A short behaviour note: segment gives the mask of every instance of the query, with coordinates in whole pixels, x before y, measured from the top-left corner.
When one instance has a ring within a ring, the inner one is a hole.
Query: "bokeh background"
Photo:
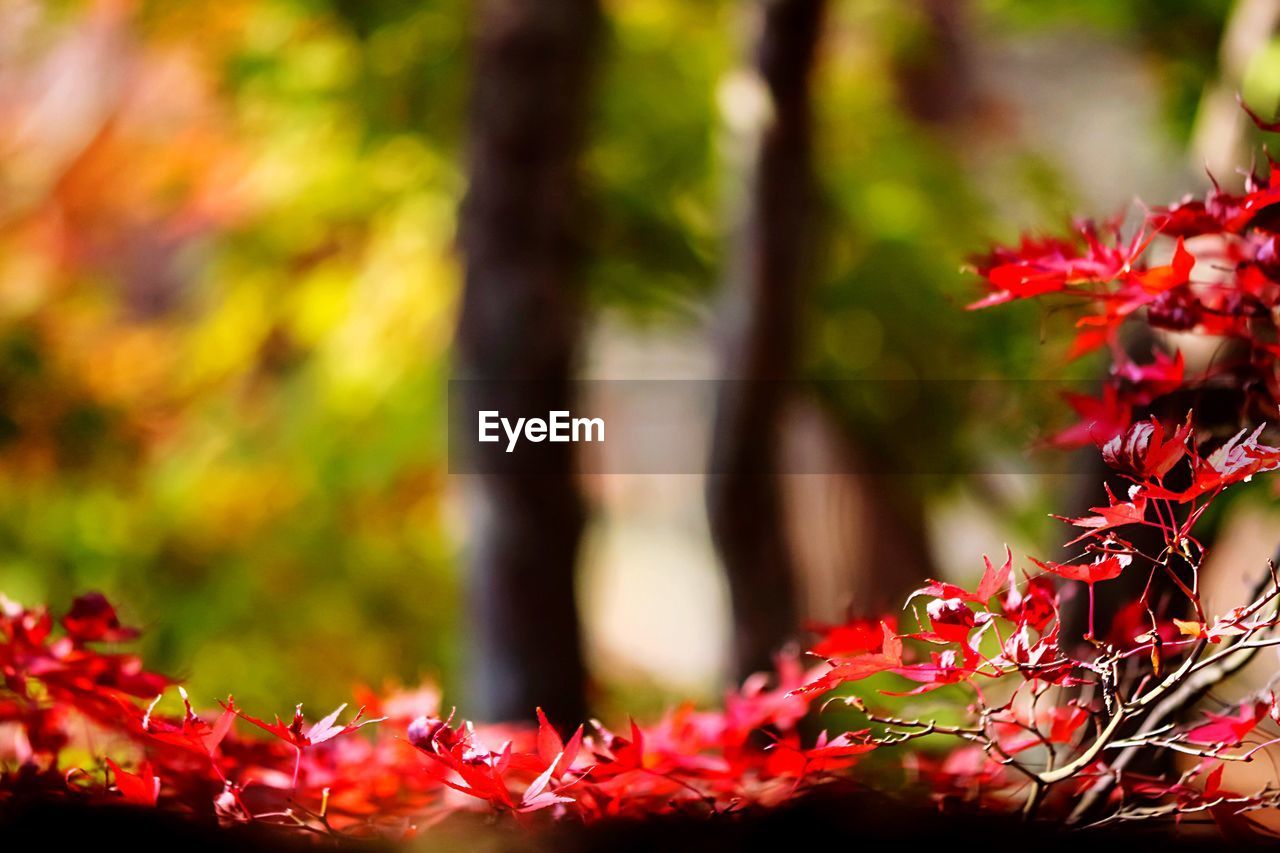
[[[189,0],[185,2],[0,0],[0,590],[16,600],[64,605],[75,592],[101,588],[146,632],[142,650],[157,667],[190,677],[193,694],[207,700],[233,692],[247,708],[336,705],[357,685],[437,679],[450,697],[464,697],[474,632],[462,600],[475,511],[447,460],[447,388],[463,281],[457,214],[468,185],[469,96],[481,16],[464,0]],[[1044,553],[1072,484],[1068,457],[1058,477],[1026,462],[1025,449],[1070,415],[1060,405],[1023,406],[1015,419],[963,400],[940,399],[920,432],[886,435],[878,426],[892,400],[842,398],[839,379],[1004,378],[1091,380],[1099,364],[1065,365],[1059,318],[1029,305],[967,315],[975,284],[960,271],[966,257],[1025,228],[1060,230],[1074,211],[1103,217],[1130,210],[1135,194],[1159,205],[1206,185],[1205,166],[1229,185],[1258,142],[1234,105],[1237,90],[1264,113],[1280,98],[1280,3],[1260,0],[831,0],[813,73],[813,165],[822,211],[809,284],[799,295],[798,369],[811,392],[787,404],[786,446],[819,453],[972,455],[974,474],[888,484],[847,473],[782,477],[782,518],[792,542],[801,617],[832,621],[898,573],[968,576],[1006,541]],[[712,0],[607,0],[581,155],[585,310],[577,374],[589,378],[715,378],[717,329],[735,251],[733,209],[743,190],[741,132],[752,111],[750,4]],[[578,608],[595,709],[644,711],[677,696],[713,700],[731,669],[731,616],[726,581],[708,533],[701,476],[593,473],[580,479],[590,514],[577,568]],[[1269,554],[1278,520],[1262,506],[1239,511],[1233,549]],[[708,443],[708,422],[682,425],[688,443]]]

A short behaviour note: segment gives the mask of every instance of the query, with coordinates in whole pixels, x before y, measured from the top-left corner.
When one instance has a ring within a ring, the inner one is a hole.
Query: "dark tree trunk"
[[[922,19],[918,37],[908,52],[896,61],[895,75],[906,112],[918,121],[944,126],[962,123],[971,118],[977,101],[967,27],[968,7],[966,0],[916,0]]]
[[[913,484],[910,478],[892,474],[865,476],[862,483],[863,492],[868,495],[865,526],[871,533],[864,547],[867,551],[851,584],[853,605],[861,616],[878,616],[899,611],[910,594],[924,585],[929,578],[938,576],[929,540],[926,510],[919,484]]]
[[[797,330],[816,195],[811,170],[811,114],[809,80],[821,27],[824,0],[758,0],[759,19],[754,68],[771,99],[757,132],[747,203],[725,301],[726,321],[722,343],[723,382],[718,397],[707,498],[712,538],[727,571],[734,616],[734,666],[738,677],[770,666],[772,654],[797,628],[792,556],[786,540],[778,467],[779,429],[788,381],[794,379]]]
[[[595,53],[602,23],[598,0],[483,0],[478,6],[467,194],[462,208],[460,241],[466,269],[462,311],[457,334],[457,371],[463,399],[516,416],[544,415],[551,410],[571,410],[571,378],[579,335],[580,209],[578,167]],[[509,465],[470,477],[473,525],[469,564],[473,706],[468,712],[487,720],[525,718],[539,705],[559,724],[573,724],[585,716],[585,680],[573,572],[586,511],[575,479],[570,444],[547,445],[523,470]]]
[[[928,538],[925,484],[899,474],[875,472],[877,460],[891,457],[892,450],[874,437],[856,435],[856,429],[846,429],[851,455],[863,461],[859,468],[867,472],[855,474],[860,492],[868,497],[863,502],[863,528],[870,532],[852,579],[852,606],[857,613],[876,615],[897,610],[908,595],[938,573]],[[978,101],[967,22],[969,9],[966,0],[915,0],[920,19],[915,39],[893,62],[894,77],[905,113],[917,123],[954,135],[962,132]]]

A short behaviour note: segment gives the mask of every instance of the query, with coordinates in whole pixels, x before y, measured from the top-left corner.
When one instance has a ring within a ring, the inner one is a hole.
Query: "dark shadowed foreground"
[[[43,845],[63,849],[81,849],[109,840],[145,840],[155,847],[196,853],[207,850],[299,850],[334,847],[367,850],[507,850],[534,853],[545,851],[662,851],[850,849],[909,843],[914,849],[953,849],[956,844],[998,840],[1003,849],[1016,842],[1021,849],[1081,851],[1097,845],[1186,850],[1221,849],[1225,837],[1210,823],[1186,823],[1177,835],[1138,826],[1069,831],[1049,822],[1026,823],[1010,818],[910,806],[873,791],[832,786],[831,790],[811,794],[780,808],[717,816],[670,816],[641,820],[611,820],[584,826],[523,827],[462,815],[425,830],[418,841],[402,847],[384,842],[339,841],[317,835],[314,842],[261,826],[226,829],[150,809],[42,802],[33,804],[10,802],[0,814],[0,837],[20,844],[22,839],[39,839]],[[1256,845],[1247,838],[1228,838],[1232,849],[1252,849]]]

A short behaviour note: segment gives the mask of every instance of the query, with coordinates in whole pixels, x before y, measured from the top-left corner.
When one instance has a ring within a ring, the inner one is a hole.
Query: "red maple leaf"
[[[893,668],[893,673],[920,683],[920,686],[904,692],[884,691],[885,695],[895,696],[916,695],[932,691],[948,685],[958,683],[967,679],[975,673],[974,668],[958,660],[956,651],[951,649],[940,652],[930,652],[930,661]]]
[[[1242,742],[1266,716],[1269,702],[1244,703],[1234,715],[1228,715],[1206,712],[1205,717],[1207,721],[1192,728],[1185,733],[1184,738],[1188,743],[1203,745],[1235,745]]]
[[[1143,478],[1163,478],[1186,454],[1188,440],[1193,432],[1189,415],[1186,422],[1166,439],[1163,426],[1155,419],[1139,421],[1101,445],[1102,458],[1110,467]]]
[[[1187,284],[1196,262],[1195,257],[1186,250],[1183,238],[1178,236],[1173,258],[1170,264],[1133,273],[1133,281],[1146,292],[1154,295]]]
[[[1128,501],[1118,501],[1112,493],[1109,485],[1103,484],[1110,504],[1105,507],[1091,507],[1090,511],[1093,515],[1076,518],[1055,517],[1090,531],[1066,544],[1071,545],[1102,531],[1113,528],[1142,523],[1146,517],[1148,502],[1147,496],[1136,488],[1132,499]]]
[[[879,619],[865,619],[855,618],[839,625],[825,625],[818,623],[810,623],[805,627],[821,635],[821,639],[810,647],[813,654],[826,658],[841,656],[846,656],[878,651],[883,647],[886,625],[892,630],[894,626],[894,617],[890,616]]]
[[[1019,591],[1016,584],[1011,584],[1009,592],[1001,605],[1001,612],[1018,626],[1028,626],[1037,632],[1041,631],[1057,616],[1057,593],[1051,581],[1041,577],[1027,578],[1026,591]]]
[[[294,717],[287,726],[277,715],[274,723],[268,723],[245,713],[234,705],[234,699],[229,697],[223,706],[226,710],[282,740],[300,750],[325,742],[373,723],[382,722],[381,718],[377,719],[361,720],[365,708],[359,708],[351,721],[344,725],[337,725],[337,719],[347,706],[345,702],[327,716],[306,728],[301,704],[296,705]]]
[[[1065,564],[1048,561],[1040,561],[1032,557],[1032,561],[1043,569],[1064,579],[1083,582],[1090,585],[1118,577],[1131,561],[1128,555],[1101,555],[1089,564]]]
[[[927,596],[942,599],[957,599],[983,605],[1009,582],[1012,571],[1012,552],[1006,545],[1006,560],[998,567],[994,566],[988,556],[983,554],[984,572],[975,591],[970,591],[956,584],[931,579],[926,585],[914,591],[907,599],[907,606],[917,596]]]
[[[831,669],[820,677],[792,691],[794,695],[817,692],[825,692],[847,682],[860,680],[875,674],[893,669],[903,664],[903,646],[901,638],[884,624],[884,641],[880,652],[847,658],[835,658],[829,661]]]
[[[579,725],[567,744],[562,739],[560,735],[550,723],[540,707],[536,711],[539,724],[537,736],[537,753],[551,775],[547,778],[559,779],[572,765],[580,752],[583,738],[583,726]]]
[[[1147,487],[1148,493],[1153,497],[1187,502],[1208,494],[1216,492],[1230,485],[1248,480],[1257,473],[1273,470],[1280,466],[1280,448],[1259,444],[1258,438],[1266,425],[1260,425],[1250,433],[1243,429],[1207,457],[1194,457],[1192,463],[1192,484],[1179,492],[1156,486]]]
[[[137,774],[125,771],[108,757],[105,762],[110,769],[114,779],[114,785],[125,801],[134,805],[155,806],[158,800],[160,788],[160,781],[149,763],[143,761]]]
[[[1177,390],[1184,384],[1186,373],[1185,360],[1181,351],[1176,351],[1172,357],[1158,350],[1153,353],[1153,360],[1149,363],[1140,365],[1131,361],[1126,357],[1119,358],[1112,366],[1110,372],[1114,380],[1123,382],[1127,387],[1127,396],[1135,405],[1146,406],[1156,399]]]
[[[101,593],[93,592],[74,598],[71,610],[60,620],[69,637],[78,643],[98,641],[107,642],[123,642],[136,638],[139,633],[136,628],[122,627],[115,609]]]
[[[1111,244],[1104,243],[1099,234],[1098,226],[1087,220],[1078,225],[1079,241],[1073,242],[1052,238],[1025,237],[1017,247],[997,247],[990,255],[975,262],[976,272],[985,279],[990,291],[986,297],[966,307],[971,311],[1018,299],[1024,299],[1066,290],[1068,286],[1107,282],[1117,278],[1141,250],[1138,234],[1128,246],[1121,241],[1118,228],[1113,225],[1104,226],[1112,240]]]
[[[1054,435],[1049,441],[1055,446],[1068,449],[1092,444],[1103,445],[1124,432],[1129,426],[1132,416],[1132,403],[1125,399],[1113,385],[1106,385],[1100,399],[1083,394],[1069,392],[1062,395],[1064,399],[1080,418],[1076,424]]]

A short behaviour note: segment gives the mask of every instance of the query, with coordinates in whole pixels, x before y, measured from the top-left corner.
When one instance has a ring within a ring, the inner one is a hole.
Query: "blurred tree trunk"
[[[596,49],[602,24],[598,0],[484,0],[478,4],[468,168],[469,187],[461,210],[460,241],[466,269],[462,309],[457,335],[457,370],[463,398],[522,417],[571,408],[571,379],[579,336],[580,209],[578,169]],[[470,476],[473,527],[469,564],[471,678],[477,716],[490,720],[525,718],[539,705],[559,724],[573,724],[585,717],[585,679],[573,574],[586,510],[574,476],[571,444],[546,444],[524,469],[506,465]]]
[[[787,541],[779,476],[779,428],[789,380],[795,379],[797,330],[815,208],[815,191],[811,163],[811,112],[809,84],[825,6],[823,0],[759,0],[753,72],[768,102],[757,106],[749,142],[753,153],[745,212],[727,285],[721,357],[724,379],[718,394],[707,496],[709,520],[714,543],[727,571],[734,617],[734,670],[739,677],[770,667],[773,654],[796,630],[796,600],[792,554]]]
[[[962,124],[973,116],[977,101],[967,24],[969,3],[965,0],[917,0],[921,20],[917,36],[910,48],[895,64],[895,75],[904,108],[916,120],[927,124],[946,125]]]
[[[882,460],[893,458],[893,451],[872,436],[858,436],[855,429],[846,429],[847,452],[854,461],[856,491],[863,496],[859,508],[862,529],[869,531],[855,564],[850,586],[853,609],[858,613],[875,615],[900,608],[907,595],[937,573],[929,542],[924,484],[898,472],[877,470]],[[967,27],[968,3],[963,0],[916,0],[918,27],[907,48],[893,59],[893,73],[903,110],[914,121],[954,134],[961,133],[972,117],[978,99]]]
[[[783,458],[795,458],[806,474],[789,478],[785,494],[790,542],[801,587],[802,614],[807,618],[824,624],[854,616],[877,616],[898,611],[909,593],[918,588],[934,573],[923,498],[927,484],[918,476],[885,471],[885,460],[897,459],[897,453],[853,433],[848,412],[832,402],[820,399],[798,401],[789,408]]]
[[[867,515],[863,523],[869,535],[863,546],[865,553],[858,563],[858,569],[851,582],[851,599],[858,614],[875,616],[899,611],[909,594],[924,585],[928,578],[938,576],[929,541],[926,510],[921,485],[911,481],[916,478],[894,474],[870,474],[859,478],[864,499],[863,510]]]

